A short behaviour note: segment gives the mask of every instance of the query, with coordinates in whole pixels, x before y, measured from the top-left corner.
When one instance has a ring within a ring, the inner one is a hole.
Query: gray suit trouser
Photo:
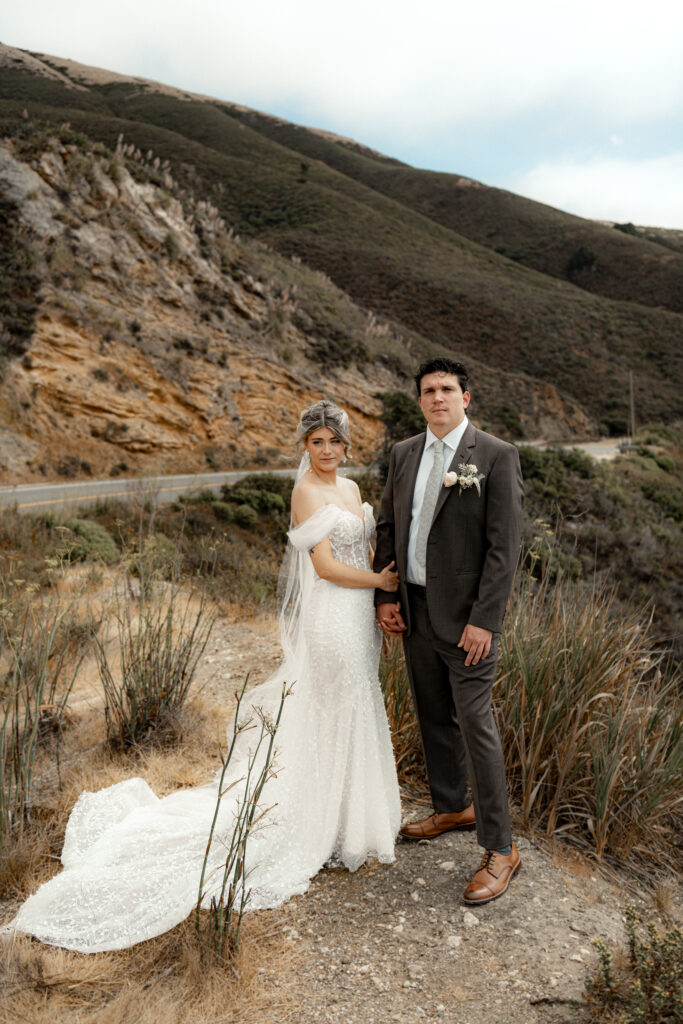
[[[465,666],[466,653],[455,644],[442,641],[435,635],[430,622],[425,595],[421,589],[409,586],[411,632],[404,639],[406,662],[420,728],[433,806],[436,813],[458,813],[468,805],[467,778],[469,774],[476,817],[478,843],[486,849],[503,849],[512,841],[502,747],[491,707],[492,690],[496,672],[498,637],[494,637],[489,655],[476,665]]]

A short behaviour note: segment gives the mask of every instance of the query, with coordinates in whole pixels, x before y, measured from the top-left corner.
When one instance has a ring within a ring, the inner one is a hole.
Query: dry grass
[[[165,935],[120,952],[85,955],[46,946],[21,935],[0,946],[0,1024],[29,1021],[33,1024],[125,1024],[129,1021],[138,1024],[200,1024],[284,1022],[297,1020],[290,983],[294,955],[282,929],[296,918],[295,905],[277,911],[250,915],[242,923],[239,949],[219,963],[206,935],[209,914],[202,912],[198,936],[193,916]],[[155,745],[116,751],[107,743],[101,701],[85,701],[64,734],[60,785],[49,751],[43,751],[36,763],[35,813],[21,840],[16,842],[3,860],[0,880],[5,901],[3,918],[10,919],[18,903],[58,871],[65,826],[76,799],[83,790],[97,790],[137,775],[143,777],[159,796],[204,783],[219,767],[218,738],[224,731],[224,713],[200,696],[180,710],[173,721],[174,733]]]
[[[523,579],[511,602],[501,652],[494,704],[506,757],[506,770],[512,795],[521,806],[524,824],[570,841],[599,861],[625,866],[651,876],[658,868],[675,869],[677,832],[681,823],[680,773],[683,766],[683,744],[679,706],[680,678],[668,671],[664,658],[655,650],[644,614],[618,614],[611,590],[601,586],[586,594],[574,582],[546,577],[540,584]]]
[[[248,917],[244,925],[240,949],[233,960],[217,964],[195,933],[193,920],[187,920],[165,935],[123,951],[85,955],[42,945],[24,936],[3,945],[0,963],[0,1024],[122,1024],[238,1024],[261,1024],[296,1020],[292,991],[284,979],[293,972],[293,952],[282,931],[293,913],[286,909]]]

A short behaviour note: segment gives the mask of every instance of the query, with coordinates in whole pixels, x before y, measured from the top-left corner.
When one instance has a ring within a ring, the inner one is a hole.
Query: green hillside
[[[553,385],[605,429],[621,430],[626,416],[629,369],[634,373],[637,402],[649,418],[667,421],[681,416],[681,350],[683,258],[662,245],[593,224],[491,189],[462,187],[457,176],[427,174],[357,147],[214,101],[179,98],[132,80],[77,89],[59,81],[6,66],[0,70],[0,128],[7,134],[20,132],[23,113],[52,125],[68,122],[72,129],[113,147],[120,133],[143,151],[171,161],[174,178],[196,196],[208,197],[240,234],[257,238],[325,273],[361,306],[393,321],[419,344],[431,342],[484,365]],[[560,271],[567,252],[576,251],[585,226],[585,249],[600,250],[591,274],[607,294],[578,278],[589,273],[585,264],[572,276]],[[497,234],[487,236],[486,224],[495,224]],[[647,276],[639,270],[639,259],[650,267]]]
[[[233,107],[233,115],[266,136],[301,153],[304,157],[321,161],[481,245],[523,265],[566,281],[598,295],[683,312],[683,253],[675,232],[652,231],[640,234],[632,223],[609,227],[457,175],[419,170],[340,141],[333,141],[313,131]]]

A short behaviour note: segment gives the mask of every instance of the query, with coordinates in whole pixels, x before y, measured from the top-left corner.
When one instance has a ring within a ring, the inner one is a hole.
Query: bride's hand
[[[395,562],[393,561],[380,572],[376,574],[379,581],[377,585],[378,589],[389,592],[397,592],[399,583],[399,576],[393,569]]]

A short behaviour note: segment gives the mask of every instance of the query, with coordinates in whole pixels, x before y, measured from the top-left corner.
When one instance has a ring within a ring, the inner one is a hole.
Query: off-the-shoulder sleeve
[[[296,549],[303,551],[309,550],[323,539],[327,537],[337,522],[342,510],[335,505],[329,504],[319,508],[306,520],[288,532],[289,540]]]

